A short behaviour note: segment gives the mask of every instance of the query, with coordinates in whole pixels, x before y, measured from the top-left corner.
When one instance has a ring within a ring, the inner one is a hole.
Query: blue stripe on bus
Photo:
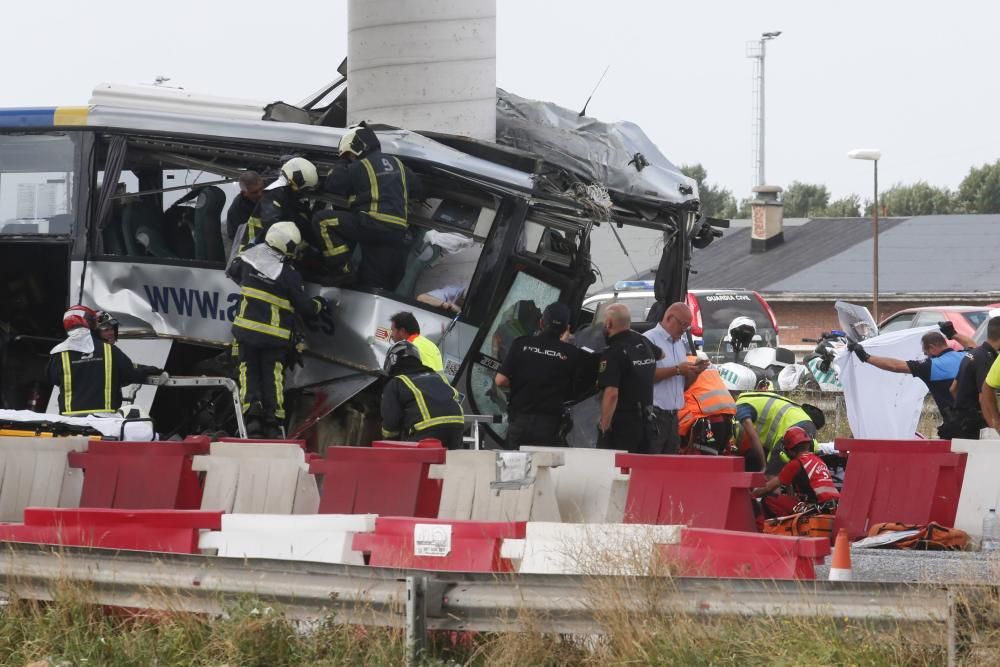
[[[53,127],[56,107],[25,107],[23,108],[10,108],[0,109],[0,127]]]

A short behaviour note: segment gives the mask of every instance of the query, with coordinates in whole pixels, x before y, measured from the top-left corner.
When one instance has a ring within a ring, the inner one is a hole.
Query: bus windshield
[[[74,174],[74,140],[63,133],[0,135],[0,235],[69,234],[71,230]]]

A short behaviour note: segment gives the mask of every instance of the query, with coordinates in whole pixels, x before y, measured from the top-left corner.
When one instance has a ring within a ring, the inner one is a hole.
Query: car
[[[737,316],[747,316],[755,322],[756,333],[749,347],[777,347],[779,343],[778,334],[778,324],[771,308],[757,292],[741,289],[697,289],[687,292],[686,302],[691,309],[693,317],[691,333],[703,350],[713,362],[733,361],[733,353],[729,341],[729,325]],[[583,301],[581,322],[593,321],[600,322],[603,317],[603,310],[613,303],[624,303],[630,310],[634,329],[641,332],[649,329],[656,324],[645,321],[655,300],[652,281],[619,281],[612,290],[592,295]]]
[[[977,345],[981,344],[986,341],[988,324],[990,319],[994,317],[1000,316],[1000,308],[991,307],[988,311],[987,316],[977,328],[972,337]]]
[[[879,327],[879,334],[882,334],[905,329],[936,325],[943,321],[950,321],[954,324],[956,332],[963,335],[974,337],[978,328],[989,319],[991,310],[996,304],[992,306],[936,306],[909,308],[900,311],[883,320]],[[964,348],[956,341],[950,341],[950,346],[960,352]]]

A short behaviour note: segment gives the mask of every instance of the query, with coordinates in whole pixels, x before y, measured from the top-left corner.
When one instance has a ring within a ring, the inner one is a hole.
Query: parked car
[[[774,347],[778,345],[778,325],[772,310],[765,300],[755,291],[737,289],[698,289],[687,292],[686,301],[694,314],[690,332],[713,362],[733,361],[728,332],[730,323],[738,316],[746,316],[755,321],[756,333],[750,347]],[[652,281],[621,281],[615,285],[613,291],[596,294],[585,299],[582,305],[584,312],[583,322],[603,320],[603,310],[613,303],[622,303],[628,307],[632,316],[634,330],[645,331],[656,324],[645,322],[651,307],[655,302]]]
[[[951,321],[954,325],[957,333],[974,337],[978,327],[988,320],[990,316],[991,306],[933,306],[904,309],[883,320],[879,327],[879,334],[906,329],[935,325],[943,321]],[[951,348],[961,351],[962,346],[955,341],[950,341]]]

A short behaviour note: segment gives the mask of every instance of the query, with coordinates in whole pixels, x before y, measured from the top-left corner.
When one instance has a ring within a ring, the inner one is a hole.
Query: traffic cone
[[[850,581],[852,578],[852,570],[850,554],[850,543],[845,529],[841,528],[838,533],[835,542],[829,576],[829,581]]]

